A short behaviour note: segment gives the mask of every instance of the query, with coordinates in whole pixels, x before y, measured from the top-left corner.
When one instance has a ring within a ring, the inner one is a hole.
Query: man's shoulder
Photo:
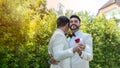
[[[64,37],[64,35],[59,32],[57,32],[55,31],[52,36],[51,35],[50,42],[54,43],[53,42],[57,39],[65,38]]]
[[[65,35],[60,32],[56,32],[52,35],[56,37],[57,37],[61,36],[59,37],[65,37],[63,36]]]
[[[63,34],[59,32],[55,31],[52,36],[51,39],[54,40],[57,38],[64,38],[65,37],[64,34]]]
[[[83,32],[82,31],[82,35],[85,36],[91,36],[91,34]]]
[[[86,39],[92,39],[92,38],[91,34],[83,32],[82,34],[82,38],[85,42]]]

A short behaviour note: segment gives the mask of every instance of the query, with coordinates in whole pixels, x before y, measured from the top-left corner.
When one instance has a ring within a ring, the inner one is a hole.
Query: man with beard
[[[93,58],[93,53],[92,42],[92,38],[90,34],[84,33],[80,30],[79,29],[80,25],[81,27],[81,19],[76,15],[72,15],[70,18],[70,22],[69,26],[71,30],[72,34],[68,39],[69,45],[71,47],[75,47],[75,43],[76,44],[74,40],[77,38],[81,39],[80,40],[81,45],[84,46],[82,50],[81,48],[81,50],[78,54],[77,52],[72,58],[71,56],[71,68],[89,68],[89,60],[90,62]]]
[[[69,26],[71,30],[72,33],[68,39],[68,43],[70,48],[72,48],[76,46],[75,44],[76,44],[75,40],[79,38],[80,40],[79,44],[82,46],[79,48],[79,52],[74,54],[75,55],[71,57],[71,62],[70,60],[71,64],[70,63],[71,66],[69,67],[74,68],[89,68],[89,60],[90,62],[93,58],[93,53],[92,42],[92,38],[90,34],[85,33],[80,30],[79,29],[80,25],[81,27],[81,19],[76,15],[72,15],[70,18],[70,22]],[[54,59],[54,58],[51,58],[51,63],[53,64],[60,63],[58,62],[55,60]]]

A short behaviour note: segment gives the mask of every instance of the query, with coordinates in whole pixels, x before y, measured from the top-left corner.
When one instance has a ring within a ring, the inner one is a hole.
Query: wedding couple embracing
[[[61,16],[57,18],[56,22],[57,24],[57,28],[53,34],[50,40],[48,47],[48,51],[51,57],[49,61],[50,61],[51,65],[50,68],[89,68],[89,60],[90,62],[93,58],[93,53],[92,40],[92,36],[89,34],[82,32],[79,28],[81,25],[81,19],[76,15],[72,15],[69,20],[66,16]],[[67,38],[65,35],[66,35],[69,29],[70,27],[71,32],[72,32],[70,36],[70,37]]]

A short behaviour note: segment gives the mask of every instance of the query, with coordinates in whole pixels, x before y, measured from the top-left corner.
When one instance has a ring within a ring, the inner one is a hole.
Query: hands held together
[[[77,52],[80,56],[81,55],[83,50],[85,49],[85,45],[81,43],[79,44],[77,44],[73,49],[73,53]],[[51,57],[49,61],[50,64],[55,64],[55,65],[59,63],[59,61],[56,61],[52,55],[50,55]]]
[[[76,52],[80,54],[82,54],[82,52],[85,48],[85,45],[81,43],[80,44],[76,44],[78,45],[74,47],[73,50],[74,54]]]
[[[55,65],[59,63],[59,61],[56,61],[52,55],[49,56],[51,57],[50,60],[48,62],[51,64],[55,64]]]

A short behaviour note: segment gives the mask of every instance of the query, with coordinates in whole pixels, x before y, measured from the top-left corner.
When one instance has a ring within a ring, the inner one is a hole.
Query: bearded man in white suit
[[[68,42],[66,36],[64,35],[68,32],[69,26],[69,19],[68,18],[64,16],[60,16],[57,20],[57,28],[51,38],[48,46],[48,51],[51,56],[57,61],[60,61],[56,64],[51,64],[51,67],[49,68],[71,68],[70,62],[70,58],[73,56],[74,56],[75,53],[80,51],[80,49],[82,49],[80,44],[79,46],[79,44],[74,47],[69,48]]]
[[[70,48],[75,47],[75,42],[73,41],[77,38],[81,38],[80,39],[83,45],[84,44],[85,45],[85,49],[84,50],[80,52],[75,54],[71,59],[71,68],[89,68],[89,60],[90,62],[93,58],[93,48],[92,44],[93,46],[92,41],[92,36],[90,34],[82,32],[79,28],[81,25],[81,19],[76,15],[72,15],[70,18],[70,28],[73,35],[74,33],[74,36],[68,38],[69,43],[70,47]]]

